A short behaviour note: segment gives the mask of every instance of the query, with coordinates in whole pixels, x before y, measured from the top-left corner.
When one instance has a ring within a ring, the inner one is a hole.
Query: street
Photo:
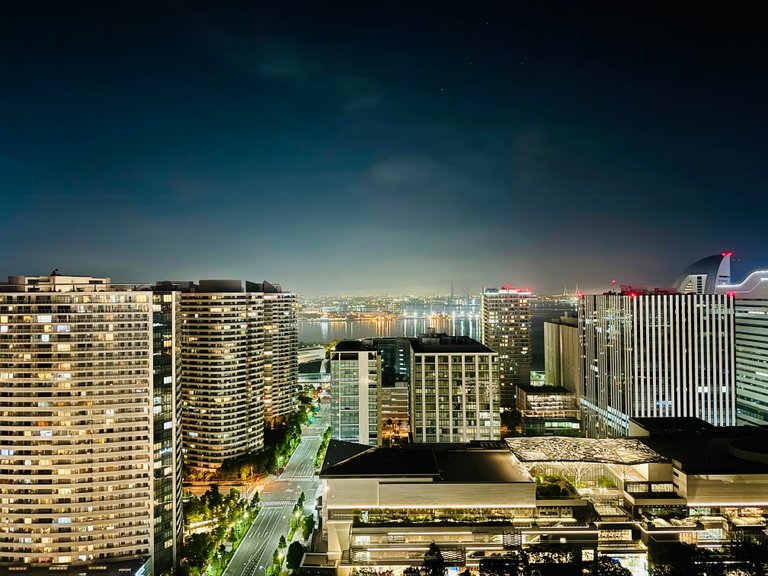
[[[316,494],[319,486],[319,481],[314,475],[314,459],[320,446],[323,434],[328,426],[328,406],[323,403],[312,425],[303,428],[301,441],[285,468],[283,474],[269,482],[260,494],[262,505],[261,511],[237,549],[224,573],[224,576],[263,576],[267,567],[271,564],[273,552],[277,547],[281,535],[288,535],[291,514],[301,492],[305,493],[305,506],[304,515],[314,511]],[[300,538],[302,529],[298,529],[296,534]]]

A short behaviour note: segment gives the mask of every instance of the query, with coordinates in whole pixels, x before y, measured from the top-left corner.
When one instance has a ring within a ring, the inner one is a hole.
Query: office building
[[[263,322],[264,338],[263,342],[264,398],[265,420],[270,421],[283,418],[295,411],[298,381],[298,342],[297,303],[295,294],[284,292],[280,286],[264,282],[257,287],[263,294]]]
[[[576,318],[577,300],[575,296],[560,295],[552,296],[537,295],[531,299],[529,306],[530,312],[530,328],[531,340],[530,345],[531,355],[531,372],[544,371],[545,367],[545,351],[544,342],[545,323],[561,317],[571,317]]]
[[[488,347],[466,336],[452,336],[431,333],[410,341],[413,351],[413,363],[411,373],[411,424],[413,441],[419,443],[450,442],[467,442],[473,440],[497,440],[500,436],[499,382],[499,355]]]
[[[357,341],[343,341],[337,344],[331,355],[332,410],[339,432],[334,431],[334,438],[362,443],[396,445],[409,442],[410,428],[409,408],[411,384],[411,368],[413,361],[413,350],[410,338],[374,338]],[[375,379],[373,371],[374,361],[376,366]],[[354,357],[350,354],[358,353],[360,357]],[[338,370],[346,366],[346,372]],[[347,412],[345,416],[341,416],[343,410]],[[358,430],[353,429],[355,425],[359,426]],[[376,438],[371,437],[375,430]],[[347,422],[342,423],[340,417]]]
[[[181,434],[182,407],[181,380],[181,326],[180,293],[172,291],[162,291],[154,290],[152,295],[153,345],[152,351],[153,377],[152,399],[153,427],[154,518],[154,573],[158,576],[163,572],[177,565],[183,530],[182,498],[183,494],[182,474],[183,460]]]
[[[722,253],[704,258],[690,265],[675,282],[674,286],[677,291],[684,294],[713,294],[717,292],[719,287],[730,283],[731,275],[730,268],[732,252],[722,252]]]
[[[517,399],[517,407],[523,419],[523,431],[526,436],[552,435],[569,436],[580,436],[580,410],[574,393],[564,387],[547,385],[541,386],[527,385],[529,386],[518,386]]]
[[[331,387],[331,423],[332,437],[339,440],[361,444],[376,445],[381,442],[380,394],[381,362],[376,346],[370,339],[360,341],[343,341],[338,343],[330,353]]]
[[[472,440],[497,440],[500,434],[500,419],[497,353],[469,337],[430,333],[417,338],[383,338],[339,342],[331,354],[331,374],[332,416],[335,420],[334,438],[368,444],[398,445],[407,442],[466,442]]]
[[[571,391],[578,397],[580,389],[580,354],[578,320],[576,316],[565,316],[544,323],[544,347],[545,369],[545,381],[547,385],[559,386]]]
[[[531,318],[530,303],[533,295],[529,289],[518,289],[506,285],[500,289],[484,289],[482,300],[482,343],[498,353],[500,396],[501,406],[510,408],[515,406],[515,386],[526,385],[530,383],[531,358]]]
[[[201,280],[199,285],[190,285],[181,295],[181,313],[183,325],[182,359],[183,421],[183,443],[186,464],[199,469],[216,469],[226,460],[263,448],[264,430],[263,371],[264,331],[264,296],[258,284],[237,280]]]
[[[382,385],[379,390],[380,400],[380,412],[379,417],[381,428],[381,444],[388,446],[394,446],[409,442],[410,433],[410,424],[409,411],[410,389],[409,382],[397,381],[393,385],[385,387]]]
[[[735,342],[736,416],[737,424],[768,426],[768,271],[754,271],[740,284],[724,284],[717,286],[716,292],[734,297],[735,302]]]
[[[413,350],[410,339],[406,338],[396,337],[392,338],[377,338],[373,340],[377,348],[381,361],[380,411],[379,417],[382,436],[380,443],[387,446],[408,443],[410,436],[410,418],[409,413],[410,391],[410,377],[413,360]]]
[[[579,328],[582,352],[581,373],[583,380],[580,401],[586,434],[593,437],[627,436],[630,417],[697,417],[716,425],[726,426],[735,423],[735,393],[733,345],[734,311],[733,298],[725,294],[678,293],[672,290],[638,290],[622,286],[622,292],[583,296],[579,303]]]
[[[104,575],[151,573],[158,529],[172,556],[178,541],[178,474],[173,434],[157,438],[170,455],[159,472],[153,468],[160,455],[155,449],[155,423],[162,417],[172,429],[177,413],[173,398],[163,398],[174,386],[173,342],[168,349],[168,363],[155,359],[154,337],[164,338],[164,334],[153,330],[153,293],[114,285],[109,278],[54,275],[41,277],[15,276],[0,291],[0,451],[0,572],[17,574]],[[158,494],[162,504],[177,509],[168,516],[155,510]],[[154,376],[163,378],[162,388],[155,391]],[[158,565],[168,564],[169,556],[158,558]],[[174,331],[170,320],[167,331]]]

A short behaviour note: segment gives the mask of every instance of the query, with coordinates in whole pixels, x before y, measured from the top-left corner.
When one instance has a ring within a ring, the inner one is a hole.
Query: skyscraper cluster
[[[701,259],[691,265],[670,289],[640,289],[627,286],[599,295],[580,296],[578,303],[578,329],[580,352],[578,389],[576,393],[579,400],[586,434],[595,437],[627,436],[630,418],[653,417],[695,417],[717,426],[768,423],[768,328],[766,321],[768,293],[763,282],[768,273],[761,271],[752,272],[741,284],[732,284],[730,278],[730,252]],[[563,363],[563,357],[555,353],[552,361]]]
[[[332,425],[336,439],[372,445],[380,444],[401,432],[416,443],[457,442],[498,439],[500,420],[497,353],[469,337],[428,333],[416,338],[380,338],[357,341],[341,341],[331,353],[332,411]]]
[[[715,426],[768,423],[768,271],[753,272],[740,284],[730,283],[730,253],[726,252],[694,262],[669,288],[616,287],[602,294],[577,295],[574,315],[557,318],[544,324],[545,370],[538,383],[531,380],[531,305],[535,298],[530,290],[510,287],[484,289],[482,297],[482,344],[467,340],[461,353],[455,342],[425,337],[417,339],[378,338],[366,343],[366,354],[379,360],[378,368],[362,371],[365,381],[347,382],[349,402],[362,402],[359,391],[366,387],[369,407],[348,408],[358,413],[368,412],[367,422],[379,422],[363,435],[341,434],[337,437],[368,443],[381,443],[385,430],[381,413],[397,373],[408,396],[407,417],[412,442],[485,440],[488,426],[495,430],[497,411],[519,409],[526,434],[582,434],[593,437],[628,436],[631,418],[699,418]],[[348,420],[346,427],[352,430],[353,422],[340,405],[335,405],[335,415]],[[343,342],[337,349],[336,361],[348,347],[363,346],[358,342]],[[473,383],[483,381],[487,373],[489,395]],[[461,354],[471,353],[476,364],[469,368]],[[345,381],[341,372],[331,372],[337,385]],[[488,363],[478,347],[483,347],[494,356]],[[393,354],[397,340],[408,344],[398,347],[398,362]]]
[[[296,359],[297,342],[295,296],[275,285],[235,281],[162,282],[152,286],[119,285],[106,278],[52,274],[48,277],[13,276],[0,290],[0,551],[0,570],[14,569],[14,573],[111,574],[162,572],[176,564],[182,528],[182,449],[189,465],[216,469],[225,459],[262,448],[264,419],[279,419],[291,413],[297,378]]]

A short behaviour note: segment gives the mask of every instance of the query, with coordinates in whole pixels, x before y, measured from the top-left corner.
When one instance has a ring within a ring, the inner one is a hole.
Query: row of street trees
[[[302,529],[302,539],[306,541],[309,539],[314,528],[315,522],[313,514],[303,515],[305,500],[305,493],[302,491],[293,509],[288,540],[284,535],[280,537],[278,548],[274,551],[271,565],[266,568],[266,576],[278,576],[281,572],[284,560],[287,567],[293,572],[297,571],[307,547],[297,540],[293,542],[288,546],[287,541],[292,540],[297,529]]]
[[[204,472],[185,470],[185,477],[194,480],[227,481],[239,480],[245,481],[251,478],[275,473],[286,464],[301,440],[301,427],[311,421],[318,409],[309,391],[304,391],[298,395],[298,406],[295,412],[284,419],[272,423],[265,427],[264,449],[257,452],[247,454],[226,460],[216,472]]]
[[[202,531],[191,534],[186,540],[182,548],[179,572],[182,576],[199,576],[208,572],[208,567],[212,569],[214,575],[220,575],[240,541],[247,531],[260,509],[258,493],[250,502],[240,495],[239,491],[232,487],[228,495],[221,494],[217,485],[213,485],[202,497],[189,496],[184,503],[186,529],[194,530],[196,524],[201,525]]]
[[[315,457],[314,461],[314,465],[315,469],[319,471],[321,467],[325,457],[330,440],[331,436],[331,429],[332,428],[328,427],[325,432],[322,439],[321,444]]]

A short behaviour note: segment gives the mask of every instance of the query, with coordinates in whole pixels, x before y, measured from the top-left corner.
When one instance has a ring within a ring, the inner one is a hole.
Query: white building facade
[[[380,401],[380,381],[381,367],[380,358],[373,344],[362,341],[344,341],[339,343],[331,353],[330,359],[331,373],[331,421],[332,437],[339,440],[368,445],[376,445],[380,443],[381,436]]]
[[[620,294],[588,295],[581,298],[579,306],[579,328],[582,352],[581,372],[582,388],[580,399],[587,435],[594,437],[627,436],[631,417],[677,417],[694,416],[718,426],[734,425],[736,418],[734,331],[734,299],[726,294],[687,294],[626,291]]]
[[[414,352],[411,380],[411,425],[413,441],[418,443],[449,442],[468,442],[472,440],[498,440],[500,435],[499,361],[497,352],[465,336],[447,336],[443,334],[426,336],[411,340]]]
[[[735,300],[735,352],[737,425],[768,425],[768,270],[752,272],[742,283],[722,285],[717,288],[718,293],[732,296]]]

